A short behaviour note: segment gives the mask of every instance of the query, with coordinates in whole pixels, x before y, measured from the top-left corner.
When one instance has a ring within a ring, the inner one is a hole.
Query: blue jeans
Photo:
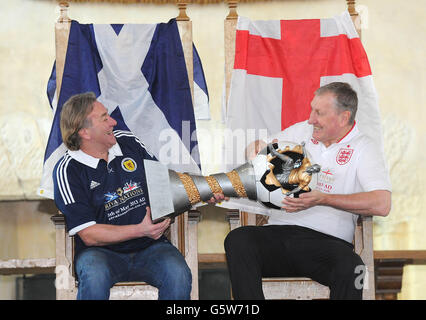
[[[76,263],[76,271],[78,279],[78,289],[77,300],[105,300],[109,299],[110,289],[116,282],[137,281],[143,281],[159,289],[159,294],[158,298],[161,300],[186,300],[190,299],[192,280],[191,272],[183,257],[176,247],[166,240],[156,242],[148,247],[138,252],[130,253],[118,253],[102,247],[93,247],[86,249],[79,254]]]

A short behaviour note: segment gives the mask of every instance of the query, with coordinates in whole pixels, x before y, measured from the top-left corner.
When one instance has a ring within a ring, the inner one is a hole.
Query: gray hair
[[[358,100],[357,94],[348,83],[342,82],[333,82],[328,84],[321,87],[315,91],[315,95],[322,95],[326,93],[332,93],[335,97],[334,104],[338,111],[342,112],[343,111],[349,111],[351,115],[349,119],[349,125],[354,123],[357,110]]]

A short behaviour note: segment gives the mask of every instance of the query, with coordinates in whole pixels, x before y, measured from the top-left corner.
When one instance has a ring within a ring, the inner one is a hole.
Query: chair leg
[[[187,233],[186,242],[186,254],[185,258],[190,269],[192,274],[192,283],[191,300],[199,300],[198,273],[198,223],[201,219],[201,213],[197,210],[190,210],[188,213]]]
[[[367,268],[364,281],[363,300],[375,300],[375,283],[374,266],[373,231],[373,218],[370,216],[362,218],[362,225],[363,251],[361,257]]]
[[[226,218],[230,225],[230,229],[231,231],[241,226],[240,213],[241,212],[237,209],[231,209],[226,211]]]

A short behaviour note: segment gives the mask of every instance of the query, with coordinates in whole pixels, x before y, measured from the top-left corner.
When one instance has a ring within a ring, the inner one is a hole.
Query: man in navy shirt
[[[108,299],[111,287],[117,282],[130,281],[145,281],[159,289],[159,299],[189,299],[191,290],[191,273],[181,253],[167,240],[163,234],[170,224],[170,219],[154,224],[151,219],[143,159],[152,159],[142,143],[129,131],[112,131],[117,122],[108,115],[106,108],[98,101],[92,92],[72,96],[64,105],[61,114],[61,131],[63,140],[68,150],[56,165],[53,174],[55,202],[58,208],[65,216],[66,225],[70,236],[75,235],[75,267],[79,285],[77,299]],[[223,197],[215,195],[217,199],[212,198],[211,202],[220,201]]]

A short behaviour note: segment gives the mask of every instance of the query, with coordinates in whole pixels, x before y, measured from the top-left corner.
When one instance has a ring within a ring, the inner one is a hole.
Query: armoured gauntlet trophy
[[[187,211],[194,205],[202,201],[207,201],[216,193],[223,193],[226,197],[245,198],[257,201],[270,208],[280,209],[282,199],[287,196],[297,197],[304,192],[309,192],[316,183],[314,174],[320,172],[320,165],[311,163],[311,159],[304,147],[304,143],[297,145],[290,142],[279,142],[269,145],[257,154],[255,158],[227,173],[221,173],[205,176],[176,172],[155,161],[145,161],[145,168],[150,199],[152,216],[153,221],[169,216],[175,216]]]

